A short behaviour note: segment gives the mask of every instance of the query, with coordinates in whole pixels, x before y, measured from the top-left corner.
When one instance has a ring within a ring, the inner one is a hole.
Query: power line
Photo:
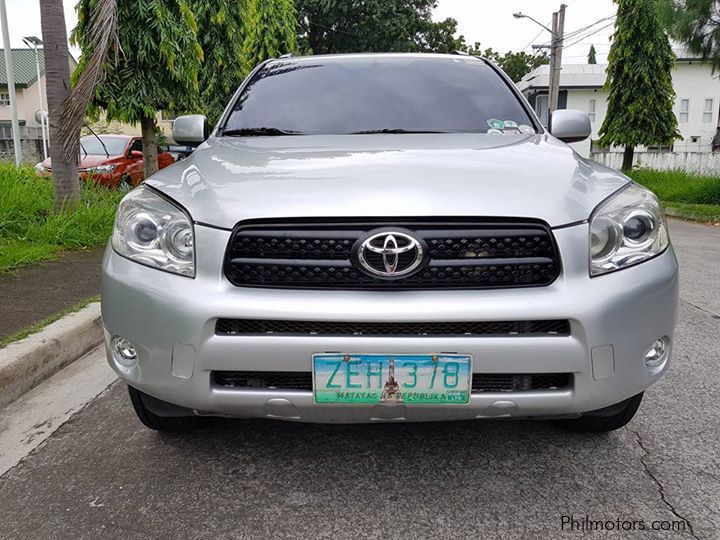
[[[598,33],[614,25],[615,23],[616,22],[611,22],[611,23],[605,26],[598,29],[591,33],[584,36],[570,44],[566,45],[564,45],[564,48],[568,48],[573,46]]]
[[[521,51],[525,51],[530,48],[533,42],[545,31],[547,31],[545,29],[541,29],[530,41]],[[548,22],[545,26],[550,26],[548,25],[552,23]]]
[[[608,16],[598,20],[586,26],[576,30],[568,33],[565,37],[570,38],[574,37],[580,33],[609,19],[614,18],[618,15],[612,14]]]

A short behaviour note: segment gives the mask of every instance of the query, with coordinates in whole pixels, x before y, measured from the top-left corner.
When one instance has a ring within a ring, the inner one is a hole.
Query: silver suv
[[[190,157],[159,172],[123,199],[103,265],[102,307],[109,364],[128,383],[133,406],[145,426],[160,430],[196,429],[213,416],[248,417],[331,423],[451,420],[508,417],[552,418],[578,431],[608,431],[625,425],[636,412],[644,391],[668,370],[676,315],[678,270],[661,207],[652,193],[615,171],[579,157],[566,143],[585,139],[591,130],[587,116],[577,111],[557,110],[547,132],[509,79],[492,62],[459,55],[365,54],[272,59],[258,66],[237,91],[211,135],[202,115],[179,117],[173,126],[176,142],[197,147]]]

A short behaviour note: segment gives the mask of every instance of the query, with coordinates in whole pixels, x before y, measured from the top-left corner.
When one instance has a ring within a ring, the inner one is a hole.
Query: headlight
[[[590,220],[590,276],[596,276],[620,269],[642,262],[663,252],[669,244],[669,237],[662,207],[653,193],[637,184],[630,184],[596,208]]]
[[[40,174],[45,173],[47,169],[43,166],[42,161],[41,163],[37,163],[35,166],[35,171]]]
[[[116,217],[112,239],[112,246],[118,254],[140,263],[165,271],[190,277],[195,277],[194,231],[191,219],[184,211],[166,199],[147,188],[141,187],[129,193],[120,203]]]
[[[94,173],[103,174],[112,173],[117,166],[113,164],[109,164],[107,165],[102,165],[94,167],[87,167],[86,172],[90,173]]]

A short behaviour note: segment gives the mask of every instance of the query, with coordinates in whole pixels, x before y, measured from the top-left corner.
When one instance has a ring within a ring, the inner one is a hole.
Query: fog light
[[[668,337],[663,337],[653,342],[649,349],[646,352],[644,356],[644,362],[647,368],[655,368],[661,365],[667,359],[669,346]]]
[[[119,336],[113,337],[111,346],[115,360],[120,364],[127,367],[134,366],[137,362],[137,353],[132,343],[126,339]]]

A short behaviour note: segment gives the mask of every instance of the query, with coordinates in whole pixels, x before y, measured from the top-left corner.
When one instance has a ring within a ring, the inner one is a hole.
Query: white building
[[[704,172],[709,170],[720,171],[720,152],[713,152],[713,147],[720,150],[719,122],[720,102],[720,73],[713,74],[711,65],[677,51],[678,59],[673,72],[673,82],[676,94],[674,109],[678,120],[678,128],[683,137],[670,146],[664,147],[636,148],[635,164],[658,168],[682,168]],[[603,88],[606,78],[605,70],[607,66],[598,64],[569,64],[562,67],[560,81],[559,108],[577,109],[589,113],[593,131],[590,140],[572,145],[579,153],[615,167],[621,164],[623,148],[601,149],[595,143],[599,137],[599,131],[607,111],[607,93]],[[547,106],[549,67],[545,64],[525,76],[517,85],[538,114],[543,123],[547,126]]]

